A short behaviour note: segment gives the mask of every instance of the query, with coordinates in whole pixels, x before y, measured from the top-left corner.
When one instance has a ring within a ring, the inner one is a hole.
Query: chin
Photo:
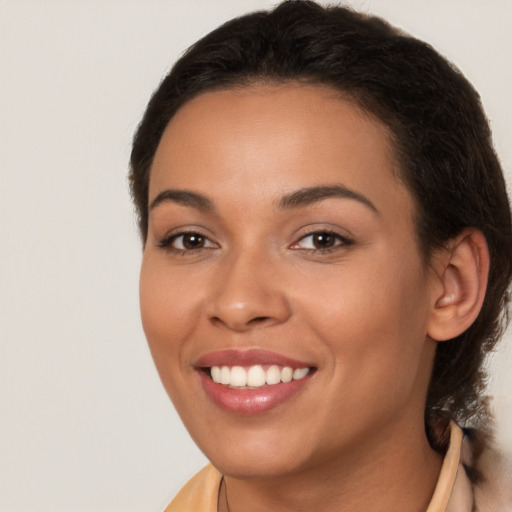
[[[226,433],[225,438],[220,442],[213,442],[210,437],[204,443],[199,439],[194,439],[205,455],[222,474],[239,479],[255,479],[278,478],[300,470],[301,467],[307,465],[308,455],[308,448],[298,439],[296,443],[294,437],[285,432],[273,432],[268,430],[251,433],[251,429],[241,429],[235,434],[230,435]]]
[[[239,455],[232,457],[222,457],[222,460],[211,460],[212,464],[224,475],[233,478],[243,480],[252,480],[279,479],[299,471],[299,467],[281,454],[275,454],[261,453],[256,456],[252,455]]]

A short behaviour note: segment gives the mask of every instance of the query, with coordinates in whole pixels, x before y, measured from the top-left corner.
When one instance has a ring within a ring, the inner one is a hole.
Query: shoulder
[[[164,511],[167,512],[217,512],[217,504],[220,485],[222,478],[221,473],[210,464],[209,464],[194,476],[180,491]]]

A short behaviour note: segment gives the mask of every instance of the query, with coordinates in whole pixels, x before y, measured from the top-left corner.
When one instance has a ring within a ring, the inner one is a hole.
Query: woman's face
[[[170,122],[159,145],[151,171],[149,233],[142,264],[140,290],[143,325],[161,380],[192,437],[210,460],[227,475],[242,477],[279,476],[334,463],[396,450],[404,436],[423,435],[423,410],[435,347],[427,335],[434,277],[422,262],[414,232],[414,201],[397,179],[397,167],[385,127],[326,87],[283,84],[204,93],[184,105]]]

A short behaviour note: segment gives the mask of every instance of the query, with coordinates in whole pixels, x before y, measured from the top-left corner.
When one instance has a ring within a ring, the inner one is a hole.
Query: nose
[[[208,314],[210,321],[218,326],[239,332],[245,332],[259,326],[268,326],[275,325],[285,322],[291,315],[291,309],[276,268],[271,262],[257,255],[241,255],[224,263],[213,278],[215,282],[208,302]]]

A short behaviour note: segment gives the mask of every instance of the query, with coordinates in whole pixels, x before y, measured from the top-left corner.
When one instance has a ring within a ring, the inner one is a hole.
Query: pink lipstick
[[[252,349],[247,351],[233,350],[224,350],[209,353],[199,358],[195,365],[200,376],[203,388],[210,399],[217,405],[228,412],[247,415],[261,413],[276,407],[289,399],[301,390],[307,383],[315,370],[314,366],[307,362],[294,359],[274,352],[257,349]]]

